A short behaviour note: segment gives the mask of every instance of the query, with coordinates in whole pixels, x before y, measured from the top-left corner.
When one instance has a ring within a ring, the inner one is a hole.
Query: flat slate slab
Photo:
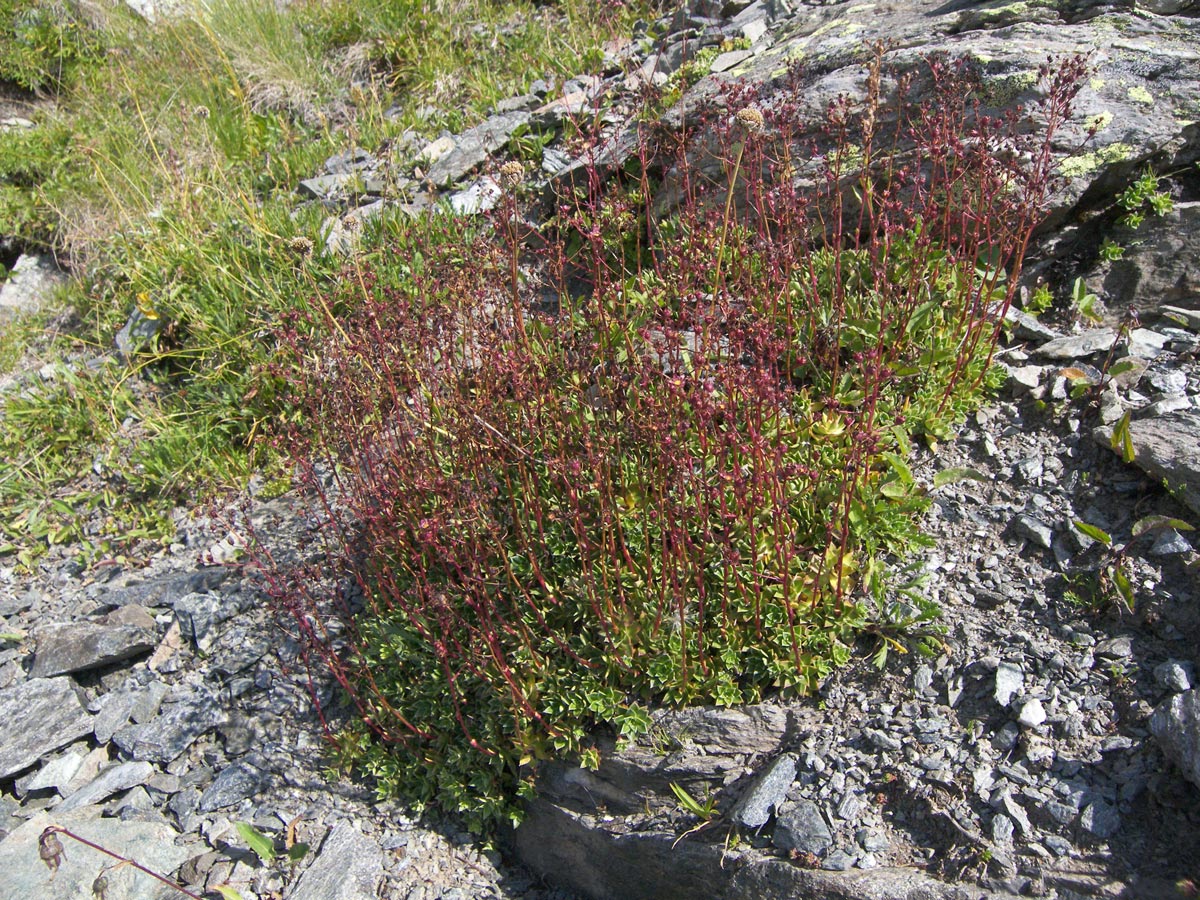
[[[92,729],[92,717],[86,710],[69,677],[35,678],[0,691],[0,779],[7,778],[32,766],[44,756],[90,733]]]
[[[364,835],[348,822],[342,821],[335,826],[323,843],[319,855],[301,877],[291,895],[292,900],[358,900],[376,896],[376,885],[384,873],[383,851],[375,841]]]
[[[1185,778],[1200,788],[1200,691],[1190,690],[1170,697],[1156,708],[1150,719],[1151,730],[1165,754],[1182,772]]]
[[[136,724],[120,730],[114,735],[114,742],[136,760],[169,763],[181,754],[202,735],[217,724],[221,716],[216,703],[211,696],[202,694],[185,700],[165,705],[158,715],[143,724]]]
[[[120,792],[145,783],[155,774],[155,769],[149,762],[137,761],[116,764],[105,769],[92,781],[69,796],[54,811],[59,814],[99,803]]]
[[[495,115],[464,132],[456,138],[454,149],[443,155],[432,165],[427,176],[437,186],[457,181],[485,162],[489,156],[505,145],[516,129],[530,121],[531,113],[518,110]]]
[[[152,651],[158,645],[158,635],[152,630],[130,625],[109,626],[90,622],[75,622],[43,626],[36,631],[37,647],[31,670],[31,677],[43,678],[101,667]]]
[[[39,857],[38,839],[45,828],[51,825],[65,828],[128,858],[169,876],[195,852],[194,848],[174,845],[179,834],[167,824],[104,818],[95,809],[63,814],[40,812],[0,842],[0,900],[32,900],[36,898],[94,898],[93,885],[101,871],[113,864],[114,860],[68,838],[60,836],[64,851],[59,868],[51,880],[51,872]],[[107,883],[103,900],[178,900],[182,895],[129,866],[118,866],[104,872]]]

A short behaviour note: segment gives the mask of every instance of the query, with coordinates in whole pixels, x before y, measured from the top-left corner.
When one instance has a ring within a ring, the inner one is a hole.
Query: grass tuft
[[[0,41],[0,77],[57,93],[55,105],[32,108],[33,129],[0,131],[0,215],[18,248],[51,251],[70,266],[75,277],[66,302],[79,326],[59,347],[74,380],[68,391],[25,374],[20,401],[0,415],[0,441],[14,452],[0,467],[0,521],[27,563],[51,547],[46,535],[80,534],[79,516],[90,519],[88,543],[74,543],[86,560],[148,535],[168,541],[172,507],[242,483],[258,467],[272,465],[264,441],[285,413],[253,375],[272,355],[272,327],[318,282],[337,277],[339,263],[318,253],[301,260],[289,247],[297,240],[318,244],[325,208],[302,205],[294,189],[333,153],[356,146],[385,153],[412,126],[431,138],[442,124],[468,124],[533,71],[564,77],[584,70],[583,58],[638,13],[632,5],[603,14],[578,0],[544,8],[521,0],[461,2],[451,10],[431,3],[338,0],[277,5],[269,0],[214,0],[196,5],[191,15],[149,23],[121,7],[109,9],[3,0],[0,31],[18,21],[43,23],[14,42]],[[114,338],[134,312],[160,324],[157,333],[123,358],[113,353]],[[469,105],[436,123],[421,110],[435,100]],[[23,419],[62,422],[64,432],[23,431]],[[97,517],[86,510],[105,507],[118,495],[123,514]],[[31,508],[48,530],[18,527]],[[418,18],[428,26],[421,39],[402,37]]]

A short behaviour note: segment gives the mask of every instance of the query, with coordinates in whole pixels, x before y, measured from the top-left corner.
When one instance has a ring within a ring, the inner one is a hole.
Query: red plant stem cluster
[[[868,66],[866,99],[834,102],[821,129],[809,129],[802,113],[803,83],[760,98],[744,88],[730,90],[726,108],[755,108],[759,115],[701,121],[673,135],[641,124],[636,175],[605,179],[595,165],[534,242],[516,189],[506,195],[489,230],[437,222],[392,265],[361,268],[352,294],[292,319],[280,333],[285,360],[277,372],[303,416],[283,442],[321,519],[322,561],[315,571],[273,572],[274,593],[379,735],[401,742],[436,740],[438,727],[396,686],[394,668],[415,665],[441,685],[469,744],[487,755],[507,752],[480,737],[475,711],[485,699],[508,708],[517,742],[531,729],[556,738],[567,731],[553,687],[580,676],[596,689],[590,712],[601,719],[629,700],[733,702],[777,685],[811,690],[860,607],[853,596],[865,564],[888,546],[877,495],[883,457],[906,434],[952,425],[956,398],[980,386],[1027,247],[1055,183],[1052,144],[1086,68],[1080,59],[1044,71],[1042,102],[1027,110],[987,116],[965,65],[935,58],[920,77],[888,78],[880,49]],[[335,602],[317,587],[332,577],[344,586]],[[654,205],[656,191],[679,199],[668,215]]]

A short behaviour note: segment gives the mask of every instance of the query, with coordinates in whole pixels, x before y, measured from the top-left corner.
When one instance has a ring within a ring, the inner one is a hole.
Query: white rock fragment
[[[1018,717],[1018,723],[1025,728],[1036,728],[1045,722],[1047,718],[1047,714],[1040,700],[1035,697],[1025,702],[1022,707]]]
[[[1014,695],[1018,694],[1024,687],[1023,672],[1019,665],[1008,662],[1001,662],[996,669],[994,696],[997,703],[1003,707],[1008,707]]]

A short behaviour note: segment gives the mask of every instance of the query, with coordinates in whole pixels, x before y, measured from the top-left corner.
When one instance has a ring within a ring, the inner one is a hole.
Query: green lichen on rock
[[[810,47],[819,40],[828,40],[838,34],[849,35],[863,30],[867,27],[858,22],[852,21],[843,16],[832,20],[820,26],[805,38],[805,43]],[[857,7],[861,10],[868,7]]]
[[[1107,128],[1114,118],[1112,112],[1104,111],[1091,116],[1085,120],[1085,127],[1090,131],[1097,134]]]
[[[786,75],[794,64],[798,63],[805,59],[808,55],[805,49],[797,43],[791,46],[778,45],[758,55],[759,59],[767,55],[784,55],[784,65],[778,67],[770,72],[770,79],[777,79]],[[741,74],[742,70],[748,69],[752,61],[748,60],[734,69],[733,74]]]
[[[1116,142],[1089,153],[1081,154],[1064,160],[1059,166],[1059,173],[1066,177],[1071,178],[1084,176],[1092,173],[1106,165],[1111,165],[1128,159],[1134,149],[1130,144]]]
[[[1130,99],[1138,103],[1146,105],[1152,105],[1156,102],[1153,96],[1146,88],[1139,86],[1128,88],[1127,94]]]
[[[964,11],[960,18],[960,24],[971,28],[1004,26],[1036,19],[1037,11],[1057,9],[1057,0],[1017,0],[1017,2],[1005,4],[1001,3],[985,4]]]
[[[981,93],[985,102],[997,106],[1006,106],[1012,103],[1020,94],[1036,85],[1039,76],[1036,70],[1028,70],[990,78],[985,78],[981,87]]]

